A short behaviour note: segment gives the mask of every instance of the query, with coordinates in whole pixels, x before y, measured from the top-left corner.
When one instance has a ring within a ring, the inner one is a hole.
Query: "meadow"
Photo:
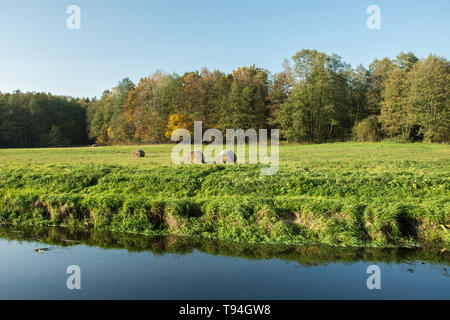
[[[277,175],[261,176],[259,165],[173,165],[170,156],[173,145],[31,149],[0,149],[0,223],[26,226],[53,225],[144,234],[163,234],[184,235],[252,243],[320,243],[344,246],[367,246],[392,247],[437,244],[447,246],[450,240],[448,231],[450,223],[450,146],[443,144],[349,143],[308,145],[280,145],[280,167]],[[146,152],[146,158],[132,158],[129,153],[138,148]]]

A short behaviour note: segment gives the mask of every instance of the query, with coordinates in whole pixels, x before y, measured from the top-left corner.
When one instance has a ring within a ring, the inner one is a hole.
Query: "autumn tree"
[[[106,125],[107,131],[109,130],[110,136],[107,138],[112,142],[116,139],[118,143],[119,132],[121,129],[122,121],[119,117],[125,107],[130,91],[134,89],[134,84],[130,79],[124,78],[111,90],[105,90],[101,98],[91,103],[88,108],[89,138],[95,140],[100,137],[102,128]]]
[[[170,140],[173,132],[178,129],[183,129],[190,130],[187,128],[191,128],[194,126],[193,125],[189,119],[184,116],[177,114],[172,114],[169,118],[168,122],[166,127],[165,136],[168,140]]]
[[[160,72],[157,72],[150,77],[141,79],[137,87],[130,92],[125,106],[120,116],[121,126],[118,134],[120,141],[130,143],[134,142],[141,143],[161,143],[166,141],[165,132],[169,116],[179,103],[181,94],[180,80],[178,76],[166,75]]]
[[[353,139],[360,141],[377,141],[386,137],[403,140],[425,140],[433,142],[449,142],[449,68],[447,59],[432,55],[422,61],[410,52],[402,52],[392,59],[375,60],[366,68],[360,64],[354,69],[337,55],[330,55],[314,50],[302,50],[283,63],[283,71],[271,76],[267,70],[253,66],[238,68],[227,74],[217,70],[211,71],[205,68],[180,75],[157,72],[140,80],[136,87],[127,77],[111,89],[105,90],[99,99],[65,97],[42,93],[0,93],[0,147],[33,147],[67,145],[80,145],[95,142],[103,145],[168,142],[173,131],[178,128],[185,128],[192,131],[194,121],[203,121],[203,130],[218,128],[224,133],[226,129],[240,129],[280,128],[282,138],[290,141],[307,142],[343,141]]]

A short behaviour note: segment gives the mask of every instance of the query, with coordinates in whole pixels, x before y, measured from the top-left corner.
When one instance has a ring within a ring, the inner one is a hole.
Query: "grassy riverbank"
[[[0,150],[0,222],[21,225],[66,225],[147,234],[184,234],[210,238],[247,242],[320,243],[351,246],[407,246],[433,242],[450,243],[450,237],[446,225],[450,225],[450,149],[449,145],[375,143],[371,144],[338,143],[334,144],[295,146],[280,146],[280,170],[276,176],[261,176],[258,165],[172,165],[170,159],[171,145],[140,146],[146,153],[146,158],[131,158],[130,153],[135,147],[36,149],[20,149]]]

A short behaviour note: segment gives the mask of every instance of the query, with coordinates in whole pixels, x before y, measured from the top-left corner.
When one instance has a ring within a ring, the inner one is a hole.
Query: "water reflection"
[[[68,247],[81,244],[107,249],[125,249],[130,252],[151,252],[157,255],[162,255],[166,253],[177,254],[191,254],[194,250],[216,256],[223,256],[253,260],[277,259],[291,262],[295,262],[304,267],[324,265],[331,263],[349,263],[362,262],[385,263],[400,263],[404,264],[413,263],[429,263],[439,265],[444,276],[448,276],[447,266],[450,262],[450,252],[440,244],[419,248],[371,248],[337,247],[322,245],[309,245],[247,244],[232,242],[218,241],[213,239],[207,240],[191,237],[169,236],[149,237],[149,236],[94,230],[83,230],[57,227],[45,228],[38,227],[22,228],[7,226],[0,226],[0,238],[7,240],[12,240],[32,242],[38,242],[58,247]],[[40,253],[55,252],[56,248],[43,245],[35,250]],[[408,268],[407,272],[414,273],[414,268]]]

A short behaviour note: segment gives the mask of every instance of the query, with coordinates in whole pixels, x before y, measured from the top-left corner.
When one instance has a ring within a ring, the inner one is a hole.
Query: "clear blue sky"
[[[104,89],[110,88],[126,76],[136,82],[159,69],[170,73],[197,70],[204,66],[228,72],[239,66],[254,64],[274,72],[280,71],[282,62],[304,47],[341,55],[345,61],[355,66],[360,63],[367,66],[374,58],[393,57],[401,51],[411,51],[424,58],[430,53],[450,57],[450,0],[417,1],[394,0],[300,0],[290,1],[242,0],[238,1],[198,0],[130,0],[126,1],[112,0],[0,0],[0,92],[10,92],[16,89],[24,91],[42,91],[82,97],[100,96]],[[81,8],[81,30],[66,29],[67,7],[73,3]],[[366,8],[373,3],[381,8],[381,30],[368,30]]]

